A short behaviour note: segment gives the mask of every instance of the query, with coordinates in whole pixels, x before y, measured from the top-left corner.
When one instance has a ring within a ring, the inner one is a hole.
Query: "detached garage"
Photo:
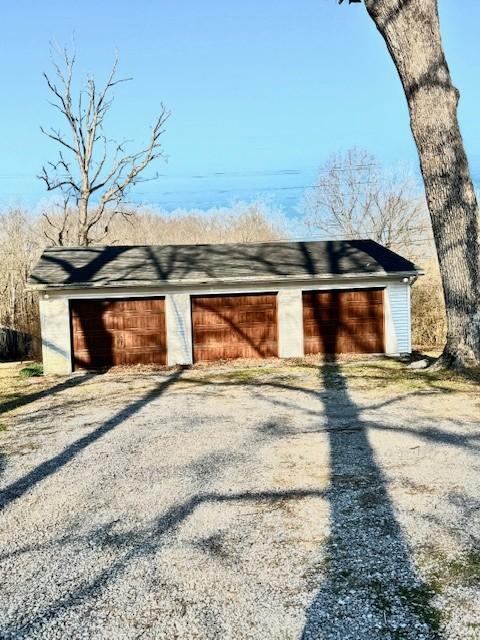
[[[252,243],[247,244],[50,248],[45,251],[29,278],[29,288],[39,292],[44,366],[46,374],[67,374],[76,369],[102,369],[121,364],[183,364],[239,358],[296,357],[317,353],[406,353],[410,352],[410,286],[421,272],[414,264],[373,241],[349,241]]]

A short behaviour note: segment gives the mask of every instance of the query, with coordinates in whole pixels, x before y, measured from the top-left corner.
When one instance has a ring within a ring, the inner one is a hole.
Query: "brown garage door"
[[[384,332],[383,289],[357,289],[353,290],[313,291],[303,292],[304,349],[306,354],[325,353],[329,354],[340,353],[380,353],[384,351]]]
[[[194,362],[240,358],[263,358],[278,355],[277,340],[277,325],[276,294],[258,294],[242,295],[217,295],[192,297],[192,318]]]
[[[164,302],[164,298],[130,298],[128,299],[72,300],[70,304],[71,314],[73,358],[74,368],[97,369],[116,365],[139,364],[166,364],[166,336]]]

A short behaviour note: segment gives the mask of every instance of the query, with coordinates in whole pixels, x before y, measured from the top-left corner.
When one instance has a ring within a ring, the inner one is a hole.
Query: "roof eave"
[[[295,282],[302,282],[338,280],[361,280],[367,278],[381,278],[414,277],[424,275],[424,270],[418,268],[413,270],[389,272],[381,271],[364,273],[296,275],[285,276],[280,274],[261,278],[253,277],[222,278],[169,280],[129,281],[128,283],[120,281],[100,282],[59,283],[59,284],[27,282],[27,290],[32,291],[114,288],[126,288],[143,287],[147,288],[158,287],[166,288],[213,285],[237,285],[242,283],[249,284],[269,284],[282,281]]]

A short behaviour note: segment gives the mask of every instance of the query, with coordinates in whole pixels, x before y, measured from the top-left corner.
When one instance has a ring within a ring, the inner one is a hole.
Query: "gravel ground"
[[[480,447],[479,396],[474,392],[390,386],[358,390],[331,364],[326,387],[317,369],[265,370],[252,376],[238,370],[230,377],[221,369],[74,377],[68,384],[54,380],[50,394],[23,405],[0,439],[0,638],[135,638],[257,640],[305,639],[342,640],[474,639],[480,637]]]

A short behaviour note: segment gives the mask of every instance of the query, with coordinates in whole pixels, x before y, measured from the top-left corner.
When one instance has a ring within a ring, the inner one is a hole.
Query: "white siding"
[[[42,335],[42,346],[43,366],[46,374],[67,375],[72,372],[71,357],[69,300],[65,297],[59,297],[55,298],[47,297],[40,298],[40,315]]]
[[[411,329],[410,306],[410,287],[409,283],[400,283],[389,283],[387,287],[387,296],[388,296],[386,313],[390,315],[391,332],[390,343],[387,347],[387,352],[394,353],[411,353]]]

